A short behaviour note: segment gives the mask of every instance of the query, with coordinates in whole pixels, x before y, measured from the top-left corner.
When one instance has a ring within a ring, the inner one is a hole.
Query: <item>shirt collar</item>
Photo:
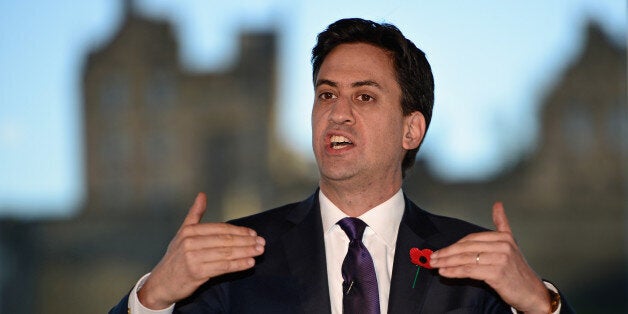
[[[362,215],[358,217],[362,220],[373,230],[376,235],[382,239],[390,247],[394,249],[398,231],[405,207],[405,202],[402,190],[400,189],[392,197],[371,209]],[[324,232],[327,233],[334,227],[339,220],[348,216],[343,212],[325,196],[323,192],[319,190],[319,201]]]

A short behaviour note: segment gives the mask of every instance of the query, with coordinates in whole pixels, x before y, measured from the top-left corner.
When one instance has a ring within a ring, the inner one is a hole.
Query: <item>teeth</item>
[[[340,149],[349,145],[353,143],[347,138],[343,136],[336,135],[332,135],[330,139],[331,145],[332,148],[336,149]]]
[[[351,143],[351,141],[347,138],[343,136],[335,135],[331,136],[331,140],[330,138],[332,144],[341,143]]]

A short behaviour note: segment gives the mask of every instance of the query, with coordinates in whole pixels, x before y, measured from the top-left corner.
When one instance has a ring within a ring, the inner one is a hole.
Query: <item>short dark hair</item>
[[[418,110],[426,119],[426,132],[431,120],[434,101],[434,81],[430,65],[425,56],[424,52],[417,48],[413,42],[406,38],[396,26],[386,23],[378,23],[368,20],[357,18],[339,20],[329,25],[327,29],[320,33],[317,37],[317,42],[312,51],[313,80],[315,81],[323,61],[332,50],[339,45],[349,43],[367,43],[383,49],[391,53],[397,81],[400,86],[402,95],[401,104],[402,113],[406,116]],[[405,177],[405,171],[413,166],[419,147],[407,152],[402,162],[402,172]]]

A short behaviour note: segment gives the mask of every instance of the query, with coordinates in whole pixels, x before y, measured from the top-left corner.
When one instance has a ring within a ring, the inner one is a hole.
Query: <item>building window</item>
[[[617,101],[615,106],[613,106],[606,112],[605,121],[606,128],[605,133],[608,143],[619,151],[624,153],[628,152],[628,109],[626,106],[625,99],[621,99]]]
[[[594,140],[594,136],[593,117],[587,108],[579,104],[565,107],[562,122],[562,129],[564,141],[571,152],[577,154],[581,154],[585,153],[593,148]]]
[[[176,81],[171,71],[164,69],[158,69],[156,70],[152,70],[150,75],[147,80],[144,92],[144,99],[145,103],[148,108],[161,109],[169,108],[174,106],[176,101]]]
[[[122,113],[127,110],[130,104],[130,82],[127,75],[119,71],[114,71],[107,74],[101,85],[99,93],[100,107],[102,114],[115,114]]]

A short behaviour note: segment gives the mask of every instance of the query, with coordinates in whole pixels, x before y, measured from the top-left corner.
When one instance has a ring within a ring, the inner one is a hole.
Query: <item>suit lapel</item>
[[[284,247],[290,273],[298,284],[302,313],[330,313],[331,309],[327,279],[326,261],[322,225],[317,191],[308,199],[297,206],[286,219],[295,225],[281,238]]]
[[[438,237],[438,233],[435,227],[427,218],[419,208],[406,198],[406,206],[402,220],[399,229],[396,246],[388,308],[388,313],[417,313],[421,311],[425,302],[428,289],[437,274],[436,270],[421,268],[417,279],[413,287],[417,266],[411,263],[410,259],[409,252],[412,247],[416,247],[422,249],[428,248],[433,250],[438,247],[431,243],[434,237]]]

